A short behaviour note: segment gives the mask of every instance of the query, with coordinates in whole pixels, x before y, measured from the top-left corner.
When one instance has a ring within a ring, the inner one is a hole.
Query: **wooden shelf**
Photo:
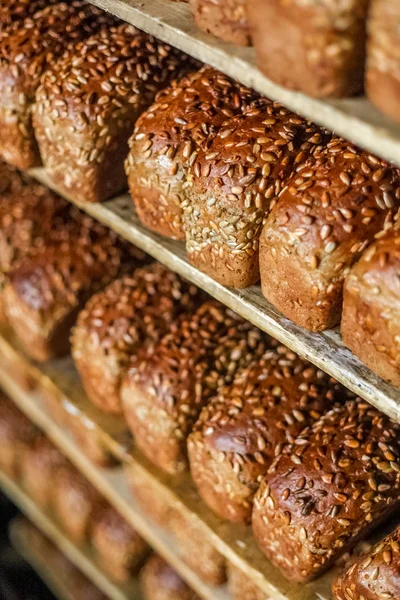
[[[0,340],[0,385],[8,395],[29,418],[44,432],[99,491],[139,533],[157,553],[161,555],[204,600],[229,600],[230,596],[224,587],[214,588],[203,582],[179,557],[177,546],[171,535],[152,523],[134,499],[121,466],[106,468],[95,466],[79,448],[59,412],[60,419],[52,418],[42,396],[53,396],[53,400],[60,403],[60,408],[82,420],[89,431],[95,428],[103,433],[103,442],[108,444],[110,450],[118,460],[129,455],[127,447],[120,434],[126,427],[120,418],[120,427],[115,427],[116,419],[110,428],[106,428],[109,418],[101,418],[99,411],[92,411],[88,400],[84,403],[85,396],[73,367],[72,360],[62,359],[43,366],[33,366],[9,340],[2,336]],[[21,385],[22,378],[29,382],[29,389]],[[20,377],[15,378],[18,370]]]
[[[302,94],[282,88],[263,76],[256,66],[254,49],[250,48],[240,48],[221,41],[200,31],[195,24],[188,5],[184,3],[167,0],[89,0],[94,4],[133,24],[202,61],[209,64],[272,99],[280,102],[295,112],[320,124],[378,155],[400,166],[400,126],[385,117],[363,97],[323,101],[307,97]]]
[[[217,600],[228,600],[229,596],[224,588],[210,588],[199,581],[177,556],[175,545],[169,536],[151,523],[134,501],[121,468],[107,469],[95,467],[73,443],[60,412],[56,410],[57,418],[51,417],[41,398],[51,395],[60,407],[79,418],[84,418],[88,429],[103,430],[103,439],[114,454],[122,463],[129,476],[129,469],[134,468],[164,502],[196,526],[201,536],[212,544],[230,562],[240,569],[270,597],[276,600],[331,600],[330,588],[335,571],[331,571],[315,582],[305,585],[289,583],[282,576],[266,559],[257,546],[250,527],[223,521],[208,509],[199,497],[189,474],[172,477],[162,473],[152,465],[134,448],[129,449],[120,440],[124,425],[121,417],[121,428],[107,428],[107,420],[94,409],[85,395],[71,359],[59,359],[43,365],[33,365],[24,357],[11,338],[6,336],[3,330],[0,340],[0,384],[21,409],[51,438],[84,474],[158,552],[163,555],[203,598]],[[34,392],[26,392],[14,379],[16,371],[27,376]]]
[[[69,539],[55,520],[36,505],[18,484],[0,471],[0,487],[10,499],[37,527],[41,531],[54,543],[57,548],[111,600],[130,600],[137,597],[138,587],[136,583],[120,586],[111,581],[103,572],[97,563],[93,551],[88,547],[79,547]]]
[[[18,553],[34,570],[58,600],[77,600],[74,596],[74,589],[71,589],[70,570],[65,570],[61,567],[65,566],[59,562],[60,552],[56,546],[45,536],[38,530],[34,529],[35,526],[29,521],[23,517],[16,517],[10,524],[8,533],[13,547]],[[38,544],[38,536],[42,536]],[[77,569],[71,564],[71,569]],[[42,555],[44,550],[45,556]]]
[[[207,275],[194,268],[187,260],[184,244],[163,237],[153,233],[145,228],[138,219],[130,196],[126,194],[102,204],[80,203],[72,197],[66,198],[89,214],[109,227],[159,261],[200,287],[245,318],[313,363],[395,420],[400,421],[400,390],[385,382],[365,366],[343,345],[338,329],[320,333],[309,332],[283,317],[262,295],[260,287],[256,286],[243,290],[238,290],[224,287]],[[42,169],[31,169],[30,174],[49,187],[61,193]]]

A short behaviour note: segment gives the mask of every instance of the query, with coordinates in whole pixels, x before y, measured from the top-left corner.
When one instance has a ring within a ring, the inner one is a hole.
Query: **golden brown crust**
[[[184,73],[190,66],[190,60],[179,51],[130,25],[124,24],[113,27],[103,28],[91,37],[80,42],[72,48],[44,74],[36,96],[36,104],[34,110],[34,126],[44,164],[52,179],[63,189],[83,202],[94,202],[106,200],[126,188],[127,184],[123,163],[128,153],[128,139],[132,132],[136,119],[152,102],[158,90],[167,84],[171,79]]]
[[[400,293],[399,281],[400,273],[400,233],[397,229],[388,233],[364,252],[361,258],[348,275],[345,282],[341,330],[344,343],[373,371],[396,386],[400,385],[400,313],[399,309]]]
[[[69,334],[78,314],[89,297],[127,269],[140,264],[145,255],[129,243],[121,239],[113,232],[82,213],[77,212],[75,219],[67,222],[65,241],[45,244],[35,252],[21,261],[13,270],[4,293],[6,312],[10,323],[29,354],[37,360],[46,360],[51,357],[65,354],[69,348]]]
[[[383,161],[339,138],[334,138],[328,144],[299,166],[267,218],[261,235],[260,252],[260,265],[262,289],[265,296],[286,316],[302,326],[312,330],[324,330],[335,326],[340,320],[344,279],[353,263],[357,260],[368,245],[382,234],[382,229],[387,229],[396,218],[400,202],[400,177],[398,171]]]
[[[369,551],[360,557],[341,573],[333,584],[334,600],[395,600],[400,597],[400,529],[397,529],[377,544]]]
[[[93,403],[103,410],[118,413],[123,412],[120,397],[120,384],[131,356],[143,347],[158,340],[168,329],[180,313],[193,311],[200,303],[203,295],[199,290],[159,263],[154,263],[147,267],[136,270],[110,284],[106,289],[92,297],[80,314],[72,336],[72,353],[86,391]]]
[[[107,505],[95,515],[94,523],[92,525],[91,538],[91,542],[100,559],[101,563],[113,579],[122,582],[128,581],[135,573],[149,551],[148,545],[139,535],[113,507]]]
[[[202,30],[213,34],[217,37],[227,42],[242,46],[247,46],[251,44],[250,32],[247,19],[247,0],[190,0],[190,6],[197,24]]]
[[[17,27],[12,28],[1,40],[0,67],[0,156],[12,164],[23,169],[40,165],[40,157],[32,126],[31,112],[36,90],[43,72],[70,46],[99,28],[111,22],[111,17],[89,4],[74,0],[70,2],[61,2],[37,12]]]
[[[317,127],[306,122],[277,103],[261,98],[241,115],[233,118],[222,127],[206,148],[200,149],[190,171],[187,199],[183,204],[188,258],[191,263],[224,285],[242,288],[256,283],[259,278],[259,238],[265,216],[272,201],[279,195],[295,165],[316,150],[325,137],[324,133]]]
[[[316,97],[336,97],[352,95],[361,92],[363,85],[367,11],[370,0],[351,0],[345,3],[320,0],[248,0],[248,16],[259,67],[270,79],[285,87],[303,92]]]
[[[367,94],[370,100],[381,110],[390,117],[399,122],[400,116],[398,104],[400,95],[400,39],[398,27],[400,16],[400,4],[395,0],[374,0],[371,5],[368,23],[368,34],[366,84]]]
[[[304,432],[289,448],[289,452],[280,455],[271,466],[256,495],[253,510],[253,529],[261,549],[274,564],[279,567],[287,578],[296,581],[308,581],[318,576],[371,529],[375,527],[399,506],[400,478],[400,425],[395,423],[363,400],[348,401],[343,407],[337,406]]]
[[[206,66],[199,71],[190,74],[180,81],[176,81],[168,88],[160,92],[152,106],[138,119],[130,144],[131,149],[126,164],[126,169],[131,192],[139,217],[147,227],[163,235],[176,239],[185,239],[182,220],[182,203],[186,197],[188,167],[193,163],[200,147],[208,143],[225,121],[242,111],[258,94],[210,67]]]
[[[59,467],[66,464],[67,460],[48,438],[44,435],[38,435],[23,451],[20,460],[20,472],[21,482],[25,490],[33,501],[42,507],[46,509],[50,506],[54,481]]]
[[[141,573],[141,584],[142,590],[145,600],[199,600],[198,596],[188,586],[173,569],[169,564],[164,561],[161,557],[154,555],[147,562]]]
[[[347,390],[327,375],[283,346],[267,351],[261,359],[252,361],[248,367],[239,372],[231,386],[225,388],[203,410],[188,440],[188,452],[192,477],[204,501],[222,518],[237,522],[250,522],[253,498],[262,479],[275,457],[307,427],[311,425],[335,403],[341,401],[348,396]]]
[[[19,477],[20,463],[20,456],[25,447],[30,444],[35,435],[37,435],[37,430],[29,420],[0,389],[0,469],[4,471],[9,476],[15,478]]]
[[[70,537],[77,543],[86,543],[90,540],[93,524],[99,511],[103,509],[105,501],[99,494],[95,488],[85,479],[75,467],[71,465],[63,465],[58,470],[53,482],[52,500],[51,501],[55,514],[60,524]]]
[[[238,370],[246,365],[253,356],[261,356],[266,346],[267,336],[227,308],[215,301],[208,301],[192,315],[184,315],[173,324],[169,332],[156,344],[141,352],[135,357],[122,385],[121,393],[126,418],[135,438],[135,442],[148,459],[166,472],[175,473],[187,469],[186,440],[202,408],[222,385],[230,383]]]

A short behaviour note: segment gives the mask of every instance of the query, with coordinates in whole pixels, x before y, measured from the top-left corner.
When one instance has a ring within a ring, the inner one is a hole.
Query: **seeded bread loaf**
[[[145,600],[199,600],[198,596],[189,587],[173,569],[169,564],[164,561],[161,557],[154,555],[148,560],[141,573],[141,587]]]
[[[44,435],[37,435],[30,444],[23,449],[20,459],[20,474],[22,486],[33,501],[43,508],[48,509],[51,503],[54,480],[57,476],[57,471],[62,465],[66,465],[67,460],[48,438]]]
[[[333,585],[334,600],[395,600],[400,597],[400,529],[396,529],[393,533],[385,538],[364,555],[360,557],[350,566],[343,571],[335,581]]]
[[[69,2],[61,2],[37,12],[11,31],[1,39],[0,54],[0,156],[12,164],[23,169],[40,165],[40,156],[32,127],[31,112],[40,78],[48,66],[57,61],[65,49],[111,21],[111,17],[91,5],[77,0]]]
[[[14,23],[19,23],[24,20],[24,19],[33,15],[38,11],[52,4],[56,4],[56,0],[3,0],[0,4],[0,36],[9,33],[9,28],[5,26]]]
[[[369,367],[377,374],[396,385],[400,385],[400,262],[400,231],[396,229],[389,232],[367,249],[348,275],[345,282],[341,330],[344,343]]]
[[[400,3],[396,0],[371,0],[371,6],[368,24],[368,34],[366,84],[367,95],[376,106],[391,118],[400,121],[399,109],[400,87],[400,36],[399,32],[400,10]]]
[[[192,264],[225,285],[242,288],[252,285],[259,280],[259,238],[264,218],[273,199],[279,195],[295,165],[315,150],[324,138],[324,134],[315,126],[309,124],[280,105],[264,98],[253,104],[244,114],[233,118],[222,127],[207,147],[200,150],[190,169],[190,186],[187,191],[187,201],[183,203],[187,253]]]
[[[193,517],[184,514],[180,511],[171,511],[170,522],[170,528],[175,538],[181,558],[199,577],[203,581],[212,586],[222,585],[226,580],[226,560],[218,551],[208,537],[205,536],[204,530],[196,521]]]
[[[114,579],[121,582],[127,582],[137,570],[149,551],[148,545],[117,511],[112,507],[107,505],[96,514],[91,533],[91,542],[104,568],[111,576]]]
[[[400,506],[400,425],[391,422],[389,418],[364,401],[354,400],[333,409],[302,434],[289,448],[287,453],[281,454],[271,466],[255,497],[252,520],[254,533],[261,549],[289,580],[308,581],[318,576],[340,556]]]
[[[222,518],[237,522],[250,522],[253,498],[263,477],[276,456],[306,428],[311,425],[336,402],[346,397],[346,390],[327,375],[283,346],[279,346],[275,349],[268,350],[261,359],[251,362],[248,367],[239,372],[230,386],[223,389],[203,410],[188,440],[188,452],[192,476],[201,496],[208,506]]]
[[[74,220],[70,221],[65,229],[65,240],[54,243],[45,244],[34,253],[24,259],[12,270],[4,294],[5,309],[9,322],[30,356],[40,361],[65,354],[69,348],[69,334],[79,312],[92,294],[101,289],[126,269],[136,266],[143,260],[144,254],[120,238],[112,231],[79,212]]]
[[[223,40],[237,45],[244,46],[250,45],[251,41],[250,32],[247,17],[247,0],[189,0],[190,4],[196,23],[202,30],[213,34],[217,37]]]
[[[254,584],[247,574],[232,564],[228,564],[228,575],[229,591],[233,600],[276,600],[268,596]]]
[[[267,218],[261,235],[260,250],[260,269],[263,294],[287,317],[302,326],[312,330],[328,329],[338,324],[341,317],[343,282],[353,263],[358,259],[369,244],[382,235],[382,231],[390,226],[396,215],[400,204],[400,172],[383,161],[339,138],[335,138],[319,151],[299,166]]]
[[[154,263],[149,266],[135,271],[111,283],[105,290],[93,296],[79,316],[72,338],[72,353],[86,391],[91,401],[103,410],[118,413],[123,412],[120,397],[120,386],[123,375],[131,356],[148,343],[156,341],[166,333],[179,314],[183,312],[191,313],[201,300],[202,295],[195,286],[185,282],[177,275],[160,264]]]
[[[20,456],[25,446],[30,443],[37,433],[36,429],[28,419],[0,389],[0,469],[5,472],[8,476],[15,478],[19,477],[20,461]]]
[[[248,15],[250,28],[259,67],[270,79],[285,87],[303,92],[316,97],[338,97],[351,95],[361,92],[363,85],[366,34],[366,23],[369,0],[351,0],[344,2],[326,2],[322,0],[248,0]]]
[[[206,66],[199,71],[190,74],[159,93],[154,103],[138,120],[130,144],[130,152],[125,165],[131,193],[140,219],[151,230],[175,239],[185,239],[182,220],[182,202],[186,199],[187,177],[188,168],[196,158],[199,147],[206,145],[226,120],[239,113],[258,96],[252,90],[230,79],[220,72]]]
[[[137,118],[152,102],[157,91],[190,68],[191,60],[177,50],[136,29],[130,25],[123,24],[115,27],[104,28],[88,39],[82,41],[72,48],[44,74],[41,85],[37,92],[34,113],[34,126],[42,158],[47,171],[57,185],[81,201],[93,202],[106,200],[128,186],[124,170],[124,161],[128,153],[128,141]]]
[[[60,524],[69,536],[77,543],[88,543],[90,539],[94,522],[96,521],[97,515],[105,506],[105,501],[96,490],[81,474],[74,466],[67,464],[59,468],[56,476],[53,482],[52,505],[56,516]]]
[[[238,370],[246,365],[253,356],[261,356],[265,348],[267,337],[256,328],[222,305],[209,300],[192,315],[183,315],[160,341],[139,353],[133,359],[122,385],[121,393],[126,419],[135,439],[135,443],[148,459],[161,469],[172,474],[185,470],[187,465],[186,440],[202,408],[222,385],[230,383]]]

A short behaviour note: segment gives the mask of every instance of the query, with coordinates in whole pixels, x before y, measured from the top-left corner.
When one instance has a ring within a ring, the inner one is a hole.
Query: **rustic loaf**
[[[145,600],[200,600],[197,595],[176,572],[173,568],[160,557],[154,554],[147,562],[143,569],[140,576],[142,592],[144,596]]]
[[[400,203],[400,172],[383,161],[339,138],[335,138],[298,167],[266,219],[261,236],[260,247],[260,265],[262,292],[284,315],[303,327],[313,330],[325,330],[337,325],[341,317],[343,282],[352,265],[371,242],[380,237],[395,219]]]
[[[282,345],[267,351],[261,359],[252,361],[246,368],[239,372],[230,386],[224,388],[203,410],[188,439],[188,454],[192,476],[202,498],[211,509],[224,519],[239,522],[250,522],[253,498],[263,477],[276,456],[306,428],[311,425],[336,402],[346,397],[347,391],[333,379]]]
[[[77,543],[83,544],[89,542],[92,533],[92,529],[98,514],[105,507],[105,501],[96,490],[73,465],[67,464],[60,467],[57,471],[57,475],[53,482],[52,496],[51,503],[55,514],[60,524],[69,536]]]
[[[344,406],[337,406],[304,432],[271,466],[255,497],[252,520],[254,533],[261,549],[289,580],[308,581],[318,576],[339,557],[398,508],[400,503],[400,425],[395,423],[364,401],[358,399],[347,402]]]
[[[344,343],[368,366],[376,373],[396,385],[400,385],[400,231],[395,228],[369,247],[347,276],[345,282],[341,330]]]
[[[177,543],[178,551],[183,561],[199,576],[201,580],[212,586],[222,585],[226,580],[226,560],[218,551],[210,539],[205,533],[204,528],[198,523],[196,518],[190,515],[184,515],[182,511],[172,510],[170,517],[170,529],[174,536]]]
[[[122,516],[111,505],[105,505],[95,516],[91,532],[91,543],[95,550],[103,567],[111,576],[115,580],[121,582],[127,582],[135,573],[146,556],[149,552],[149,548],[147,544]]]
[[[313,152],[324,139],[324,133],[315,126],[306,122],[277,103],[261,98],[242,114],[225,123],[207,147],[200,149],[190,169],[187,199],[182,205],[188,257],[192,264],[225,285],[242,288],[256,283],[259,278],[259,238],[265,216],[273,199],[279,195],[296,164]]]
[[[183,229],[181,203],[185,200],[186,194],[188,166],[196,159],[198,148],[207,144],[226,120],[239,113],[258,96],[253,91],[212,68],[205,65],[200,71],[191,73],[181,80],[173,82],[171,86],[160,92],[152,105],[137,121],[133,135],[130,140],[130,151],[125,165],[132,197],[141,221],[151,230],[175,239],[185,239],[185,233]]]
[[[36,95],[36,104],[34,108],[34,127],[45,168],[54,181],[66,192],[83,202],[93,202],[106,200],[127,187],[124,165],[124,161],[128,153],[128,141],[137,118],[152,102],[157,91],[190,68],[191,59],[172,47],[126,24],[105,28],[71,48],[60,61],[54,63],[44,75]]]
[[[400,117],[398,108],[400,95],[400,36],[398,26],[400,18],[400,3],[396,0],[371,0],[371,6],[368,23],[367,67],[366,72],[366,89],[369,99],[381,110],[396,121],[400,121]]]
[[[55,445],[44,435],[42,434],[35,437],[30,444],[23,449],[20,459],[20,476],[22,485],[25,490],[33,501],[44,509],[48,509],[51,505],[52,493],[55,479],[59,468],[68,462]]]
[[[184,315],[172,325],[169,332],[157,343],[140,352],[133,359],[122,385],[121,393],[126,419],[135,439],[135,443],[148,459],[161,469],[172,474],[185,470],[187,465],[186,440],[201,410],[220,386],[230,383],[238,369],[245,366],[252,357],[261,356],[266,346],[267,336],[227,308],[214,301],[208,301],[192,315]]]
[[[392,534],[386,537],[365,554],[360,557],[342,572],[335,581],[333,585],[334,600],[395,600],[400,597],[400,529],[396,529]]]
[[[69,334],[79,312],[92,294],[101,289],[126,269],[139,265],[144,259],[144,254],[133,246],[120,238],[113,232],[77,210],[75,219],[71,219],[64,228],[65,237],[55,243],[46,243],[35,252],[22,260],[11,272],[4,293],[5,308],[8,320],[29,354],[36,360],[40,361],[65,354],[69,348]]]
[[[32,440],[37,434],[37,430],[29,420],[0,389],[0,469],[13,478],[18,478],[20,469],[20,457],[23,450]]]
[[[187,283],[174,273],[160,264],[154,263],[144,268],[135,270],[110,284],[106,289],[92,297],[79,316],[72,337],[72,353],[86,391],[91,401],[103,410],[118,413],[123,412],[120,397],[120,384],[131,356],[148,343],[154,342],[164,335],[180,313],[193,311],[203,296],[194,285]]]
[[[352,95],[361,91],[363,86],[366,33],[366,23],[369,0],[350,0],[346,2],[326,2],[322,0],[248,0],[248,15],[250,28],[259,67],[270,79],[285,87],[303,92],[316,97],[336,97]]]
[[[32,125],[31,113],[36,91],[43,73],[49,65],[56,61],[68,47],[103,26],[112,22],[112,18],[98,9],[78,0],[73,0],[69,2],[62,2],[49,6],[27,18],[2,37],[0,48],[0,156],[12,164],[23,169],[39,165],[41,161]]]
[[[192,11],[197,25],[204,31],[212,33],[217,37],[223,40],[237,45],[244,46],[250,45],[251,41],[250,32],[247,17],[247,0],[189,0]]]

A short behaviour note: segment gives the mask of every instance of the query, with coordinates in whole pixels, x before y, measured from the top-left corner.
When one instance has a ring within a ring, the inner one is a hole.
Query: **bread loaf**
[[[220,386],[231,382],[237,370],[246,365],[253,356],[258,357],[264,352],[267,336],[219,303],[211,301],[206,303],[192,315],[183,315],[160,341],[137,355],[133,360],[122,385],[121,395],[128,424],[135,438],[135,443],[148,459],[161,469],[173,474],[187,469],[186,440],[201,410]]]
[[[186,239],[182,221],[182,204],[186,197],[188,167],[195,160],[199,148],[207,144],[226,120],[239,113],[257,96],[252,90],[232,80],[213,68],[206,66],[199,71],[194,72],[159,93],[154,103],[138,120],[130,144],[130,152],[125,165],[131,193],[139,216],[144,225],[160,234],[176,239]]]
[[[161,557],[154,555],[147,562],[141,573],[141,587],[145,600],[199,600],[198,596],[189,587],[173,569],[169,564],[164,561]]]
[[[367,249],[348,275],[345,282],[341,330],[344,343],[369,367],[376,373],[396,385],[400,385],[400,312],[399,308],[400,292],[400,231],[398,229],[389,232]]]
[[[400,426],[362,400],[355,400],[333,409],[302,434],[289,448],[288,452],[281,454],[271,466],[256,495],[253,510],[253,529],[261,549],[289,580],[308,581],[318,576],[340,556],[399,507],[400,477]]]
[[[237,567],[232,564],[228,564],[228,573],[229,591],[233,600],[276,600],[270,597],[257,587],[249,577],[249,576]]]
[[[136,270],[110,284],[105,290],[93,296],[79,316],[72,338],[72,353],[86,391],[91,401],[103,410],[118,413],[123,412],[120,397],[120,384],[130,357],[148,343],[157,341],[165,333],[181,312],[192,312],[203,296],[194,286],[184,281],[177,275],[160,264],[154,263],[147,267]]]
[[[91,542],[98,556],[103,567],[111,576],[115,580],[122,582],[127,582],[135,573],[149,551],[148,545],[117,511],[112,507],[107,505],[96,514],[91,533]]]
[[[38,11],[52,4],[56,4],[56,0],[6,0],[0,3],[0,36],[9,33],[9,28],[5,26],[14,23],[20,24],[24,19],[33,15]]]
[[[122,240],[112,231],[77,211],[76,218],[69,221],[65,230],[65,239],[54,243],[45,244],[34,253],[24,259],[13,269],[4,293],[5,308],[10,323],[30,356],[40,361],[65,354],[69,348],[69,334],[79,312],[92,294],[102,288],[126,269],[136,266],[143,260],[144,254],[129,243]]]
[[[283,86],[317,97],[338,97],[356,94],[362,90],[364,69],[366,32],[366,23],[369,0],[351,0],[344,2],[326,2],[319,0],[308,1],[300,0],[248,0],[248,15],[250,28],[259,67],[270,79]]]
[[[366,89],[369,99],[381,110],[391,118],[400,121],[398,106],[400,95],[400,36],[398,26],[400,18],[400,6],[397,0],[371,0],[371,6],[368,23],[368,34],[366,84]]]
[[[185,72],[191,66],[191,60],[177,50],[127,24],[101,29],[89,39],[85,39],[69,50],[60,61],[55,62],[42,78],[42,83],[36,95],[36,105],[34,111],[34,126],[45,168],[56,184],[82,202],[93,202],[106,200],[126,188],[127,184],[124,168],[124,161],[128,153],[128,139],[132,133],[134,124],[140,113],[150,105],[159,89],[168,84],[171,79]]]
[[[192,264],[224,285],[243,288],[256,283],[259,278],[259,238],[264,218],[272,200],[279,195],[295,165],[316,149],[325,136],[320,130],[276,103],[263,99],[253,104],[244,114],[233,118],[222,127],[207,147],[200,150],[190,169],[190,186],[187,191],[187,200],[183,204],[188,257]]]
[[[400,203],[400,181],[399,172],[383,161],[339,138],[335,138],[324,147],[299,166],[267,218],[261,235],[260,250],[260,265],[262,289],[264,294],[284,315],[303,327],[313,330],[328,329],[338,324],[341,317],[343,282],[352,265],[371,242],[382,235],[382,231],[390,226],[396,216]]]
[[[57,476],[54,480],[53,484],[52,505],[56,516],[61,526],[72,540],[80,544],[88,543],[90,539],[93,525],[97,517],[96,516],[104,507],[105,501],[99,494],[74,466],[70,465],[66,465],[59,468],[57,472]]]
[[[333,587],[334,600],[384,600],[395,600],[400,597],[400,529],[396,529],[393,533],[377,544],[369,551],[360,557],[349,567],[344,570],[335,581]]]
[[[222,585],[226,580],[226,560],[218,551],[208,537],[205,536],[204,528],[199,525],[196,519],[188,515],[184,515],[182,511],[172,510],[170,518],[170,529],[174,536],[177,543],[179,553],[182,559],[190,568],[194,572],[199,576],[201,580],[212,586]]]
[[[46,68],[58,59],[68,46],[87,36],[100,27],[111,22],[111,18],[98,9],[78,0],[73,0],[69,2],[61,2],[37,12],[22,22],[1,39],[0,54],[0,155],[3,159],[20,168],[25,169],[39,165],[41,161],[32,126],[31,113],[36,91],[41,77]]]
[[[57,471],[62,465],[66,465],[67,460],[48,438],[44,435],[37,435],[29,445],[24,448],[20,458],[20,472],[21,482],[23,487],[31,499],[42,508],[47,509],[50,507],[51,503],[54,481],[57,477]]]
[[[188,452],[192,477],[203,499],[211,509],[224,519],[239,522],[250,522],[253,498],[263,477],[276,456],[306,428],[311,425],[336,402],[346,397],[347,391],[327,375],[283,346],[279,346],[275,349],[268,350],[261,359],[252,361],[246,368],[239,372],[230,386],[225,388],[204,408],[188,439]]]
[[[28,419],[0,389],[0,469],[13,479],[19,477],[20,461],[20,456],[25,446],[30,443],[37,433],[36,429]]]
[[[251,41],[250,33],[247,18],[247,0],[190,0],[190,6],[193,12],[196,23],[202,30],[213,34],[217,37],[223,40],[237,45],[244,46],[250,45]]]

